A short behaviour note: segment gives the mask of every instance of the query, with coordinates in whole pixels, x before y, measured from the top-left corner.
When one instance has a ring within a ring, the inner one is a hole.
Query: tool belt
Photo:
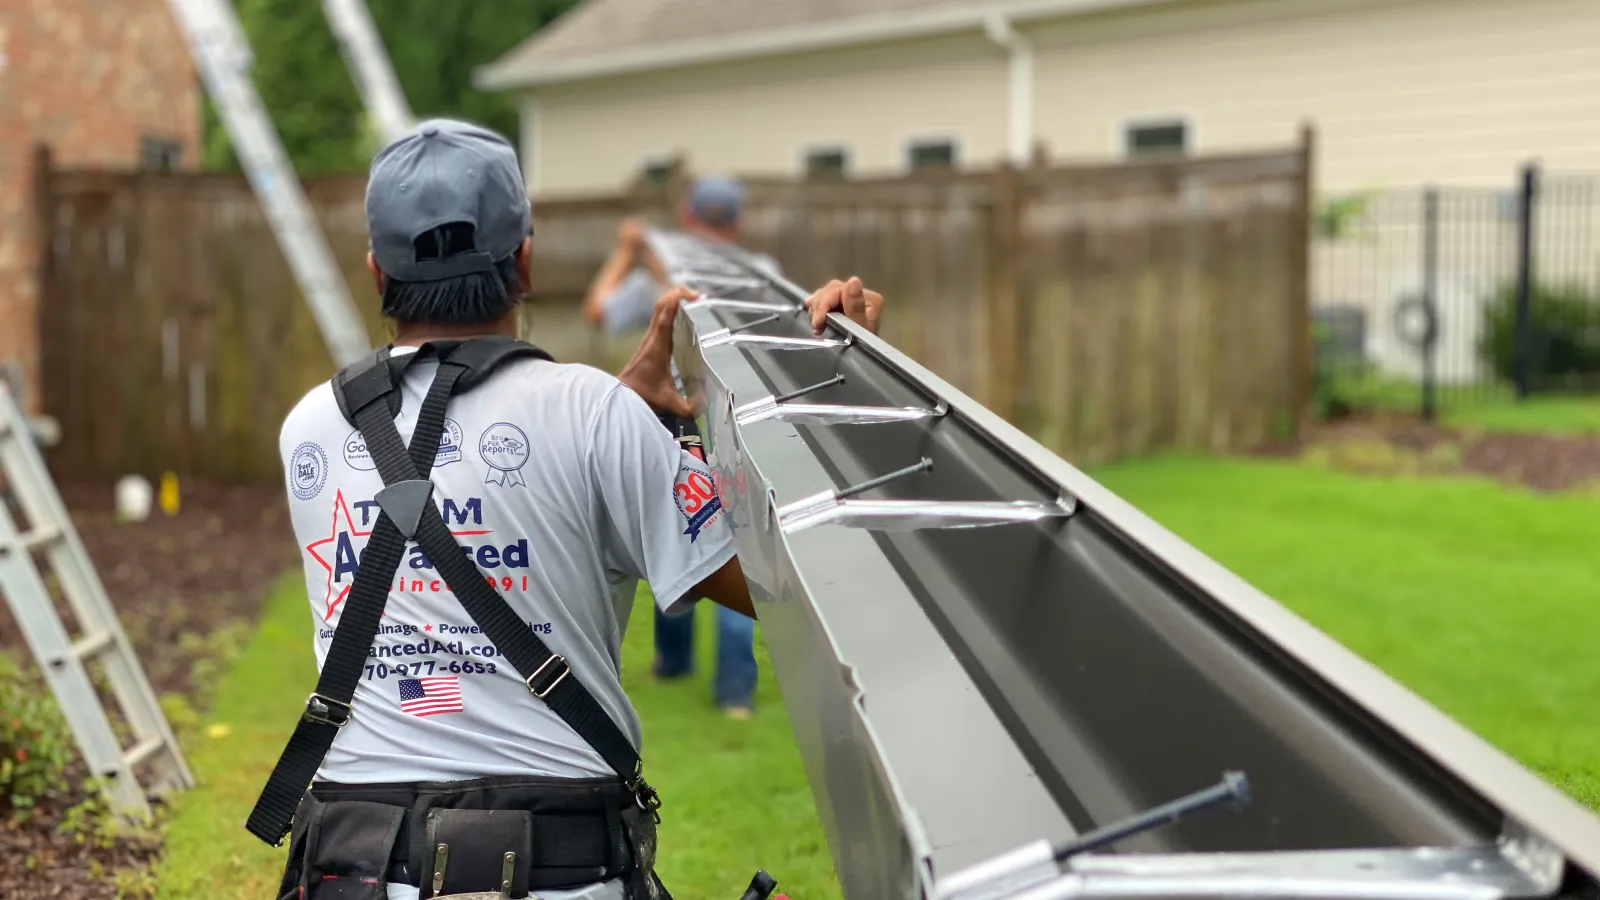
[[[385,346],[336,374],[330,385],[342,415],[361,433],[385,487],[374,496],[380,510],[331,639],[315,688],[245,827],[274,847],[296,834],[302,847],[290,855],[290,866],[300,865],[292,884],[303,900],[339,897],[382,900],[390,868],[378,863],[341,862],[347,859],[383,860],[394,854],[404,825],[404,873],[420,872],[422,897],[461,892],[454,875],[512,896],[524,896],[540,847],[559,845],[561,839],[536,835],[526,794],[501,807],[494,780],[415,786],[416,797],[460,798],[417,814],[414,800],[401,795],[398,803],[323,798],[316,787],[306,793],[339,731],[356,713],[352,700],[406,546],[413,541],[437,564],[440,576],[506,661],[522,676],[533,702],[542,702],[586,741],[619,777],[612,783],[633,805],[617,811],[632,853],[620,864],[630,900],[671,900],[654,873],[654,829],[661,800],[643,777],[639,756],[628,738],[573,673],[566,660],[543,643],[460,549],[433,500],[430,477],[451,396],[479,387],[500,364],[518,357],[551,358],[535,346],[503,337],[423,344],[414,354],[395,359]],[[393,422],[401,407],[400,379],[409,364],[436,356],[440,367],[421,405],[409,446]],[[587,868],[586,885],[600,881],[620,863],[609,848],[604,859],[569,867],[564,857],[540,863],[541,877],[572,878],[555,870]],[[605,819],[610,801],[596,801],[587,816]],[[434,855],[443,858],[443,878],[436,890]],[[428,830],[442,828],[458,848]],[[370,790],[345,787],[327,796]],[[419,846],[429,865],[420,867]]]
[[[655,817],[640,808],[620,778],[540,778],[511,776],[449,782],[349,785],[317,782],[303,797],[291,831],[289,856],[278,895],[295,900],[384,900],[388,883],[416,886],[423,898],[481,892],[513,898],[527,897],[531,891],[577,888],[623,878],[630,897],[650,898],[655,845]]]

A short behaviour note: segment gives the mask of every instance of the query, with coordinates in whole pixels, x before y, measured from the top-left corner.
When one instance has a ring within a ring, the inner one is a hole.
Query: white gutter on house
[[[1008,137],[1009,153],[1013,166],[1026,167],[1031,159],[1034,73],[1032,44],[1014,28],[1011,21],[1003,15],[991,15],[984,23],[986,35],[1009,54],[1008,119]]]
[[[969,6],[945,7],[929,11],[885,14],[790,28],[670,43],[553,62],[525,72],[509,54],[500,61],[475,70],[472,82],[477,89],[490,91],[518,89],[649,71],[929,36],[988,27],[988,22],[996,17],[1011,23],[1149,5],[1172,0],[1016,0],[976,8]]]

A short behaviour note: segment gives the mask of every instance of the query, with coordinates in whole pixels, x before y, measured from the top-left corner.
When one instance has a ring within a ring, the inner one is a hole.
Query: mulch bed
[[[1493,475],[1503,480],[1539,490],[1553,491],[1595,486],[1600,480],[1600,436],[1548,437],[1544,436],[1499,434],[1481,437],[1473,441],[1464,451],[1462,463],[1468,470]]]
[[[219,673],[213,663],[219,640],[233,641],[245,636],[270,588],[297,559],[281,485],[230,485],[183,482],[179,514],[170,518],[156,510],[148,521],[134,524],[116,522],[111,484],[71,484],[59,486],[84,543],[157,694],[177,692],[192,698],[209,696],[208,682]],[[122,840],[109,849],[78,842],[57,829],[65,810],[82,796],[69,794],[44,803],[39,816],[19,826],[0,821],[0,898],[113,898],[117,892],[107,880],[93,878],[91,873],[149,861],[158,850],[146,841]],[[6,608],[0,604],[0,647],[29,658]]]
[[[1439,474],[1468,474],[1543,492],[1568,491],[1600,487],[1600,435],[1477,434],[1449,428],[1413,416],[1371,415],[1311,424],[1297,443],[1263,448],[1262,454],[1316,459],[1337,468],[1376,473]]]

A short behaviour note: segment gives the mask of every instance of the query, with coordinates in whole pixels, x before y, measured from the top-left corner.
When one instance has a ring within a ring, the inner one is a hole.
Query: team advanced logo
[[[435,468],[459,461],[463,458],[463,431],[457,422],[446,418],[439,449],[434,462]],[[367,471],[375,470],[376,466],[367,448],[364,436],[357,430],[351,432],[344,442],[343,455],[346,462],[352,469]]]
[[[346,501],[341,488],[336,493],[329,536],[306,545],[305,549],[327,572],[323,619],[328,622],[349,594],[361,554],[355,543],[356,539],[369,537],[379,513],[376,500]],[[482,503],[480,498],[470,498],[460,505],[448,498],[443,500],[442,515],[452,527],[451,534],[458,537],[491,535],[492,529],[483,528]],[[503,547],[488,545],[478,547],[464,546],[463,550],[482,568],[527,568],[530,563],[526,538]],[[417,570],[434,568],[419,546],[411,546],[409,568]],[[353,521],[357,516],[362,520],[359,528]],[[358,515],[352,515],[352,506]]]
[[[674,498],[677,506],[686,519],[687,525],[685,533],[693,544],[702,530],[713,522],[722,510],[722,504],[711,470],[693,451],[684,458],[674,490]]]
[[[520,471],[529,460],[530,452],[529,441],[524,431],[513,424],[501,422],[487,428],[480,439],[479,448],[480,455],[489,471],[484,483],[511,486],[523,486],[525,482]]]

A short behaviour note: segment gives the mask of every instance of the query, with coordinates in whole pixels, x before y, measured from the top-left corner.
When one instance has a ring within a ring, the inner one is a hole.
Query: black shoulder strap
[[[443,341],[424,344],[412,355],[393,357],[390,346],[381,347],[336,373],[331,384],[340,413],[352,427],[356,427],[355,411],[379,395],[384,395],[392,418],[400,412],[400,393],[396,390],[398,374],[417,359],[436,354],[442,359],[447,356],[464,369],[457,383],[454,393],[459,394],[476,388],[505,361],[520,357],[531,357],[553,362],[553,356],[535,345],[509,337],[493,336],[463,341]]]
[[[355,418],[352,403],[358,408],[382,395],[386,400],[392,415],[399,412],[400,395],[395,389],[395,380],[390,364],[390,347],[386,345],[373,351],[336,373],[331,384],[339,410],[348,423],[355,427]]]
[[[454,389],[457,394],[468,392],[477,387],[504,362],[518,357],[529,357],[554,362],[553,358],[547,352],[532,344],[508,337],[495,336],[475,339],[455,345],[441,343],[437,345],[442,355],[447,356],[450,363],[464,369]]]
[[[632,790],[640,806],[653,813],[660,805],[657,794],[642,778],[639,757],[630,740],[574,675],[564,658],[552,652],[523,621],[460,548],[433,502],[429,476],[443,429],[446,405],[470,373],[479,385],[500,362],[518,356],[550,357],[530,344],[498,340],[421,348],[418,353],[438,352],[442,363],[422,406],[409,448],[401,439],[387,397],[397,395],[394,372],[381,352],[352,366],[332,384],[341,409],[361,432],[385,486],[375,497],[381,511],[362,555],[314,692],[245,826],[252,834],[276,847],[289,831],[296,808],[339,731],[353,714],[352,701],[369,649],[375,637],[393,578],[409,540],[417,541],[477,625],[524,680],[530,690],[600,754]]]

